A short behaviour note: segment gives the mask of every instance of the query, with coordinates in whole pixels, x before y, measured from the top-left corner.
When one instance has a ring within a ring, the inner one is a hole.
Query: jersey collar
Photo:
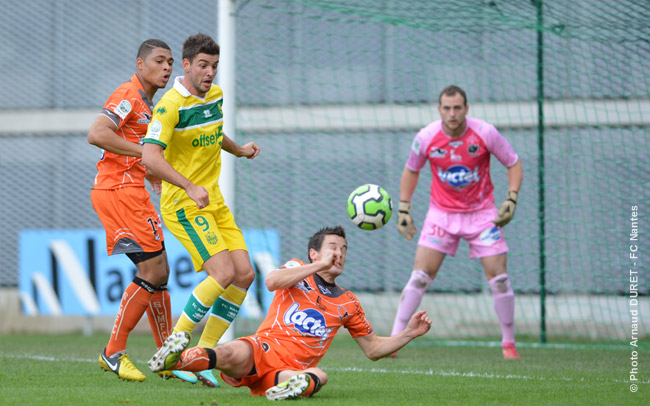
[[[174,81],[174,85],[173,88],[180,93],[183,97],[187,97],[191,96],[191,94],[187,88],[181,83],[181,78],[184,78],[181,76],[177,76]]]

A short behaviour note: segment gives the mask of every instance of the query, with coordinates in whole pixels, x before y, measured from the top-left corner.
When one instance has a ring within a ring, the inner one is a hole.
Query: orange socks
[[[129,334],[139,321],[149,305],[150,300],[156,289],[148,282],[136,277],[125,289],[112,331],[110,340],[106,348],[106,355],[111,356],[117,352],[125,350]]]
[[[149,304],[146,310],[147,316],[154,338],[157,348],[160,348],[171,332],[172,324],[171,306],[170,297],[165,284],[157,289],[150,299]]]

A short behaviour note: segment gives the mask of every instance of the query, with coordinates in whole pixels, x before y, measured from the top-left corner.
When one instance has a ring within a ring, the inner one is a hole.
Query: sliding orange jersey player
[[[373,332],[359,301],[353,293],[337,285],[326,282],[319,275],[313,274],[290,288],[277,290],[266,317],[254,336],[239,338],[251,343],[255,350],[255,363],[257,374],[239,379],[235,379],[221,373],[222,379],[233,386],[249,386],[253,395],[263,395],[266,390],[276,384],[275,379],[276,373],[289,368],[301,370],[316,366],[326,352],[341,325],[347,328],[353,338],[363,336]],[[306,265],[301,261],[294,259],[285,264],[281,269]]]
[[[366,318],[357,296],[335,284],[335,279],[343,273],[347,249],[347,243],[344,228],[338,226],[322,228],[308,240],[309,264],[294,259],[265,277],[265,286],[276,294],[265,319],[255,334],[211,348],[199,346],[187,349],[191,339],[190,334],[182,331],[173,333],[149,362],[150,369],[155,372],[169,369],[191,371],[214,368],[219,369],[223,380],[234,387],[247,386],[253,396],[264,395],[271,400],[277,400],[311,396],[328,382],[328,374],[317,366],[341,326],[345,327],[367,357],[375,361],[401,348],[413,339],[424,334],[430,329],[431,321],[424,311],[414,314],[407,326],[400,334],[390,337],[376,336]]]

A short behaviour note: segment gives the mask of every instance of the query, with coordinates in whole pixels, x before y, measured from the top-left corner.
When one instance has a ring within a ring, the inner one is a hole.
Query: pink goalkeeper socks
[[[514,343],[514,307],[515,309],[514,293],[506,273],[495,277],[491,280],[489,282],[493,297],[494,307],[501,325],[502,333],[502,343]]]
[[[409,280],[403,290],[400,298],[400,302],[395,319],[393,329],[391,335],[395,335],[404,330],[410,318],[415,312],[420,304],[423,296],[429,286],[433,281],[425,271],[421,270],[414,270]]]

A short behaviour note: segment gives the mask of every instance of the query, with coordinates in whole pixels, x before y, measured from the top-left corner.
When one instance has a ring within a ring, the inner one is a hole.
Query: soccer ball
[[[392,213],[392,202],[389,194],[382,188],[373,184],[365,184],[355,189],[350,195],[347,202],[347,211],[352,222],[360,228],[366,230],[373,230],[378,229],[387,224],[391,217]]]

